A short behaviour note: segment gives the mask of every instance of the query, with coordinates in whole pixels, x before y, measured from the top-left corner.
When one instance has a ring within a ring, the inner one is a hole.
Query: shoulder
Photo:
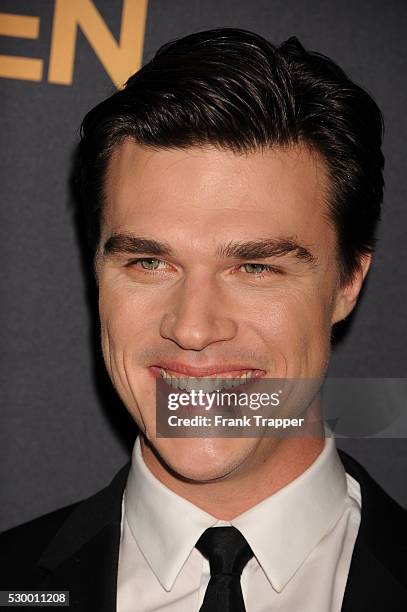
[[[79,504],[78,502],[54,511],[18,526],[10,529],[0,534],[0,566],[4,569],[2,573],[2,582],[6,588],[13,586],[7,582],[10,580],[14,581],[17,573],[22,577],[26,575],[31,567],[35,566],[43,551],[52,540],[61,527]]]
[[[130,464],[126,464],[116,475],[109,485],[88,498],[59,509],[6,531],[0,534],[0,566],[2,570],[0,574],[0,589],[15,588],[22,584],[26,585],[38,582],[38,571],[44,554],[51,550],[54,555],[61,551],[75,546],[80,547],[81,543],[92,533],[111,520],[112,516],[116,517],[120,514],[121,500]]]
[[[391,515],[397,522],[401,521],[401,525],[406,527],[407,510],[399,504],[385,492],[382,488],[370,475],[367,470],[352,457],[343,451],[337,450],[346,472],[354,478],[360,485],[362,497],[362,508],[370,515]]]

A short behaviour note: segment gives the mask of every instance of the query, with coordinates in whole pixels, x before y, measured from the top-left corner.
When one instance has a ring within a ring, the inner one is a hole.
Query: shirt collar
[[[170,490],[157,479],[146,466],[142,457],[139,437],[135,444],[125,493],[124,510],[131,532],[140,549],[163,588],[169,591],[200,536],[207,528],[221,524],[230,524],[239,529],[248,542],[274,589],[280,592],[320,540],[332,528],[343,513],[347,490],[346,475],[336,449],[333,437],[327,436],[323,450],[309,468],[293,481],[266,499],[228,523],[217,519]]]
[[[319,456],[300,476],[284,487],[252,508],[232,520],[231,524],[240,530],[248,542],[274,589],[278,592],[282,590],[318,543],[335,525],[344,511],[347,493],[347,483],[345,471],[339,457],[333,437],[325,437],[325,446]]]
[[[131,466],[125,492],[124,507],[125,514],[132,534],[143,554],[163,588],[170,591],[179,573],[199,538],[206,529],[217,523],[217,519],[175,493],[162,484],[151,472],[145,464],[142,456],[140,442],[138,436],[134,446]]]

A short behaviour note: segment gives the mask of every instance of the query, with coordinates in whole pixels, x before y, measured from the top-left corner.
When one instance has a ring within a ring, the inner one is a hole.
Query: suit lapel
[[[403,612],[407,611],[406,564],[406,511],[389,497],[359,464],[340,449],[339,454],[346,471],[360,483],[362,504],[361,521],[354,549],[341,612],[382,612],[387,609],[396,612]]]
[[[359,542],[355,546],[343,601],[342,612],[382,612],[387,610],[393,612],[405,612],[407,608],[407,591],[397,580],[388,568],[384,567],[363,542]]]
[[[70,590],[70,608],[76,611],[82,611],[97,610],[101,612],[114,612],[116,608],[117,567],[120,535],[120,526],[109,525],[92,538],[75,553],[49,572],[45,577],[41,588],[45,590]]]
[[[76,611],[87,612],[94,610],[101,612],[115,612],[116,608],[117,576],[120,540],[121,504],[130,464],[127,464],[116,476],[109,486],[87,500],[78,505],[59,531],[43,554],[39,562],[39,570],[42,574],[41,589],[70,590],[70,608]]]

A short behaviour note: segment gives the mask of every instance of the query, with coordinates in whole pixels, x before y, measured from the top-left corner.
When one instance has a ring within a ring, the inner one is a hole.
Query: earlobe
[[[332,324],[334,324],[345,319],[353,310],[357,302],[363,283],[371,264],[371,253],[360,257],[359,264],[352,277],[346,284],[339,286],[336,295],[332,318]]]

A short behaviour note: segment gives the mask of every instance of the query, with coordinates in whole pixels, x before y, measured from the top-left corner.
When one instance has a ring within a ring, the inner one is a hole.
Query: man
[[[70,590],[70,607],[76,610],[130,611],[265,610],[316,612],[407,610],[405,511],[386,495],[353,459],[337,451],[328,430],[317,426],[312,435],[269,436],[264,429],[257,437],[158,437],[156,429],[156,384],[163,382],[171,389],[213,378],[258,381],[269,379],[321,380],[326,374],[333,326],[352,312],[369,268],[382,196],[381,114],[374,101],[329,59],[306,51],[294,37],[277,48],[255,34],[241,30],[221,29],[191,35],[161,48],[151,62],[130,78],[125,88],[95,107],[84,119],[79,159],[81,192],[93,244],[104,359],[113,384],[140,429],[131,460],[107,488],[87,500],[35,520],[2,535],[2,589]],[[307,424],[319,422],[318,393],[295,411]]]

